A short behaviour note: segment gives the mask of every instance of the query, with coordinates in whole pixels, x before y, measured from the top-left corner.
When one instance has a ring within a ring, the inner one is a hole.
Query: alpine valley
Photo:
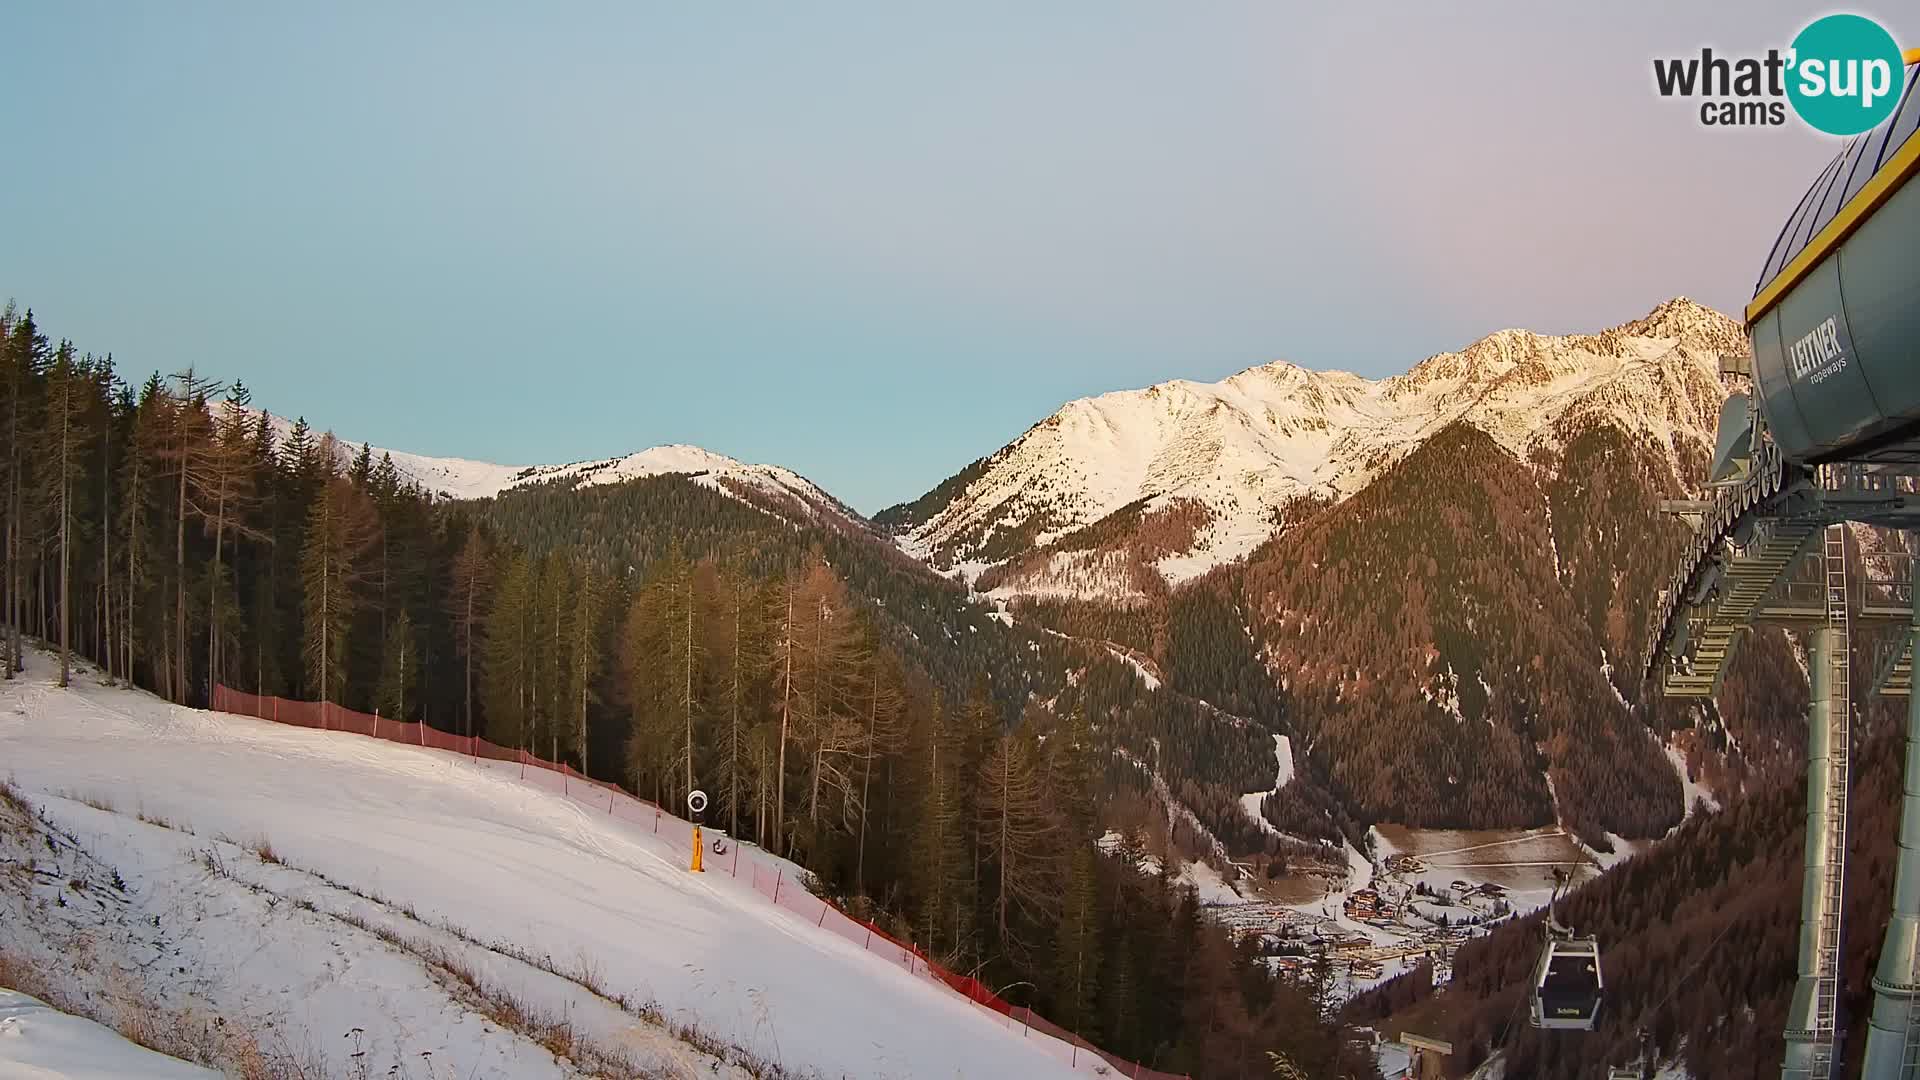
[[[1506,329],[1377,381],[1275,361],[1212,384],[1176,381],[1074,401],[919,497],[865,519],[796,473],[680,445],[563,466],[509,466],[391,452],[397,472],[442,498],[473,501],[488,524],[537,552],[571,544],[638,567],[678,543],[690,557],[820,550],[893,641],[957,701],[984,677],[1004,718],[1088,710],[1120,751],[1111,781],[1173,807],[1174,831],[1192,855],[1270,856],[1343,836],[1360,843],[1373,822],[1465,829],[1563,825],[1596,850],[1665,834],[1685,817],[1687,784],[1725,795],[1794,761],[1806,688],[1794,648],[1784,634],[1763,634],[1743,654],[1720,706],[1666,707],[1639,685],[1650,604],[1685,526],[1658,513],[1658,501],[1698,493],[1723,398],[1718,357],[1747,349],[1735,321],[1682,297],[1616,327],[1568,337]],[[1274,791],[1274,735],[1292,749],[1291,782]]]
[[[1384,1059],[1357,1025],[1413,1021],[1485,1056],[1498,1044],[1545,1076],[1577,1072],[1547,1044],[1503,1040],[1553,865],[1591,881],[1571,901],[1578,912],[1623,889],[1691,904],[1716,941],[1735,916],[1713,897],[1732,890],[1768,919],[1756,966],[1787,955],[1794,820],[1783,815],[1807,731],[1804,653],[1784,631],[1755,632],[1713,702],[1679,707],[1642,686],[1651,610],[1688,530],[1660,501],[1700,496],[1723,403],[1722,358],[1746,348],[1734,321],[1683,298],[1611,328],[1567,337],[1504,329],[1379,381],[1274,362],[1211,384],[1179,381],[1072,402],[913,500],[866,517],[797,472],[679,444],[564,465],[502,465],[358,445],[255,407],[246,388],[191,370],[127,383],[110,360],[50,339],[29,310],[0,309],[0,445],[6,464],[8,747],[34,794],[103,845],[131,825],[58,785],[103,732],[149,732],[168,752],[123,749],[134,791],[185,792],[235,745],[255,739],[261,791],[307,800],[274,818],[294,857],[360,846],[365,813],[339,792],[374,793],[427,838],[454,822],[525,836],[520,798],[461,785],[439,753],[197,710],[254,694],[335,707],[519,749],[670,807],[703,790],[719,837],[781,858],[773,890],[797,882],[978,985],[1023,988],[1022,1003],[1117,1061],[1189,1077],[1265,1075],[1277,1053],[1307,1076],[1365,1075]],[[1770,1053],[1788,978],[1756,997],[1719,985],[1676,1000],[1661,1056]],[[1671,907],[1606,904],[1610,1002],[1653,992]],[[658,851],[635,864],[658,891],[595,906],[620,936],[711,908]],[[742,1013],[700,1004],[703,1040],[658,1027],[674,1054],[778,1065]],[[536,849],[573,851],[583,874],[622,864],[567,807],[538,801]],[[54,821],[0,783],[0,844],[55,848]],[[276,740],[313,737],[345,780],[293,779]],[[529,912],[576,901],[572,869],[515,881]],[[615,972],[636,994],[680,976],[642,946]],[[1889,771],[1861,801],[1861,836],[1892,825]],[[246,798],[191,805],[192,812],[253,820]],[[153,865],[206,877],[174,839]],[[1618,1060],[1634,1034],[1609,1014],[1600,1036]],[[1737,999],[1752,1040],[1713,1036]],[[840,1075],[830,1038],[796,1065]],[[1451,958],[1451,991],[1436,995],[1431,955]],[[1503,847],[1505,862],[1422,862]],[[400,777],[427,760],[435,797]],[[264,837],[250,849],[263,867],[283,863]],[[952,1065],[908,1031],[900,1047]],[[49,904],[24,885],[0,901]],[[1876,703],[1863,730],[1890,730]],[[746,949],[739,977],[765,974]]]

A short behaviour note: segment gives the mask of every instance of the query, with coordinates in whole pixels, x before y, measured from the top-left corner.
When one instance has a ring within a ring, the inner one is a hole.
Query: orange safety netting
[[[1138,1080],[1191,1080],[1182,1074],[1166,1073],[1112,1055],[1024,1007],[1013,1006],[975,978],[950,971],[931,960],[918,946],[896,939],[870,923],[852,917],[795,881],[788,864],[758,849],[729,841],[710,850],[705,868],[744,880],[773,904],[913,975],[944,985],[966,998],[974,1007],[1074,1069]],[[691,851],[692,824],[615,785],[586,776],[564,764],[541,759],[521,749],[501,747],[482,738],[451,734],[424,724],[395,721],[325,703],[304,702],[247,693],[215,685],[213,710],[315,729],[343,731],[458,754],[477,762],[510,763],[518,768],[521,780],[647,828],[677,850]]]

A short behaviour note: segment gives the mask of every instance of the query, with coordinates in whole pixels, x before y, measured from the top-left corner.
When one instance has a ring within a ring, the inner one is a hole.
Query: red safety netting
[[[1014,1007],[977,979],[949,971],[930,959],[924,951],[846,913],[796,881],[792,865],[748,844],[728,843],[706,852],[704,869],[742,880],[778,907],[914,976],[947,986],[996,1022],[1074,1069],[1141,1080],[1190,1080],[1182,1074],[1166,1073],[1109,1054],[1024,1007]],[[587,777],[567,765],[550,762],[520,749],[501,747],[479,737],[455,735],[423,724],[394,721],[324,703],[301,702],[214,686],[213,710],[315,729],[343,731],[457,754],[493,769],[517,770],[521,780],[652,831],[658,838],[681,851],[690,852],[694,825],[613,784]]]

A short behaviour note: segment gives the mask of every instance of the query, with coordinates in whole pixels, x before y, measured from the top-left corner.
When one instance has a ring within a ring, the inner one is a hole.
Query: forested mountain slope
[[[1770,787],[1713,814],[1693,817],[1669,838],[1572,894],[1563,904],[1561,919],[1602,942],[1607,998],[1598,1030],[1591,1034],[1542,1032],[1529,1027],[1518,1010],[1543,940],[1538,916],[1507,925],[1461,947],[1450,986],[1436,993],[1423,969],[1354,1002],[1351,1018],[1438,1035],[1465,1049],[1451,1063],[1461,1073],[1498,1048],[1507,1056],[1507,1075],[1550,1080],[1586,1080],[1601,1063],[1626,1063],[1635,1057],[1638,1027],[1650,1029],[1662,1060],[1679,1059],[1695,1078],[1776,1076],[1784,1045],[1781,1032],[1794,983],[1804,831],[1804,782]],[[1848,899],[1844,911],[1848,1075],[1857,1075],[1871,1001],[1870,979],[1889,911],[1904,754],[1892,709],[1878,703],[1869,710],[1871,732],[1857,753],[1849,831]]]
[[[1805,687],[1790,641],[1777,632],[1758,633],[1735,667],[1719,704],[1673,706],[1639,686],[1649,613],[1687,527],[1658,510],[1660,499],[1691,496],[1703,481],[1721,399],[1718,355],[1746,350],[1736,323],[1681,299],[1601,334],[1556,337],[1506,330],[1377,384],[1292,369],[1257,369],[1212,388],[1180,383],[1077,403],[917,502],[882,514],[910,552],[964,569],[1020,614],[1066,633],[1109,639],[1154,661],[1172,689],[1289,730],[1304,785],[1270,813],[1284,829],[1323,821],[1328,810],[1360,820],[1469,828],[1567,823],[1593,845],[1662,834],[1681,819],[1681,778],[1660,740],[1676,727],[1700,726],[1688,766],[1721,791],[1792,766]],[[1168,567],[1195,569],[1196,538],[1221,526],[1220,485],[1299,479],[1286,461],[1253,466],[1203,436],[1230,416],[1246,430],[1254,403],[1271,425],[1259,445],[1276,453],[1327,443],[1311,467],[1338,481],[1294,484],[1256,516],[1263,538],[1247,554],[1170,588]],[[1120,468],[1142,444],[1162,447],[1128,501],[1095,520],[1068,512],[1131,474]],[[1105,477],[1084,498],[1049,495],[1073,488],[1081,471]],[[1025,486],[1006,500],[988,496],[1020,476]]]

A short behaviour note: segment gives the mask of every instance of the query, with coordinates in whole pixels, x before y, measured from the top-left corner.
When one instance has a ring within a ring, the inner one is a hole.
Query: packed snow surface
[[[505,942],[528,955],[593,970],[609,991],[656,1003],[669,1020],[699,1028],[771,1061],[830,1077],[1039,1077],[1072,1075],[1068,1066],[953,993],[771,904],[744,877],[688,874],[684,857],[641,826],[520,781],[513,772],[429,749],[170,706],[144,693],[104,686],[93,672],[65,691],[49,686],[46,658],[36,657],[28,676],[0,686],[0,760],[20,792],[127,875],[136,929],[146,925],[147,905],[167,903],[165,948],[186,950],[186,977],[209,965],[222,973],[201,992],[283,1011],[282,1027],[331,1047],[355,1026],[400,1060],[424,1043],[463,1077],[565,1076],[532,1044],[469,1051],[486,1037],[509,1039],[459,1010],[413,962],[327,921],[330,908],[349,908],[368,919],[460,928],[466,941]],[[482,950],[471,960],[519,980],[519,991],[590,1028],[620,1022],[591,1012],[596,1003]],[[251,903],[216,935],[178,927],[182,893],[220,909]],[[209,849],[265,892],[213,893],[197,858]],[[268,843],[284,865],[270,865],[247,852]],[[318,910],[266,901],[263,896],[307,900]],[[111,801],[118,814],[80,804],[90,799]],[[710,1062],[694,1073],[736,1075]],[[385,902],[377,906],[342,890],[358,890]],[[173,826],[145,825],[134,812]]]
[[[1277,773],[1274,787],[1266,791],[1248,793],[1241,796],[1241,803],[1246,814],[1266,830],[1278,834],[1278,830],[1264,817],[1261,806],[1266,797],[1276,793],[1290,782],[1295,771],[1289,736],[1275,734],[1274,739],[1277,764]]]
[[[0,987],[0,1076],[28,1080],[217,1080],[219,1074],[140,1047],[100,1024],[61,1012],[26,994]]]

